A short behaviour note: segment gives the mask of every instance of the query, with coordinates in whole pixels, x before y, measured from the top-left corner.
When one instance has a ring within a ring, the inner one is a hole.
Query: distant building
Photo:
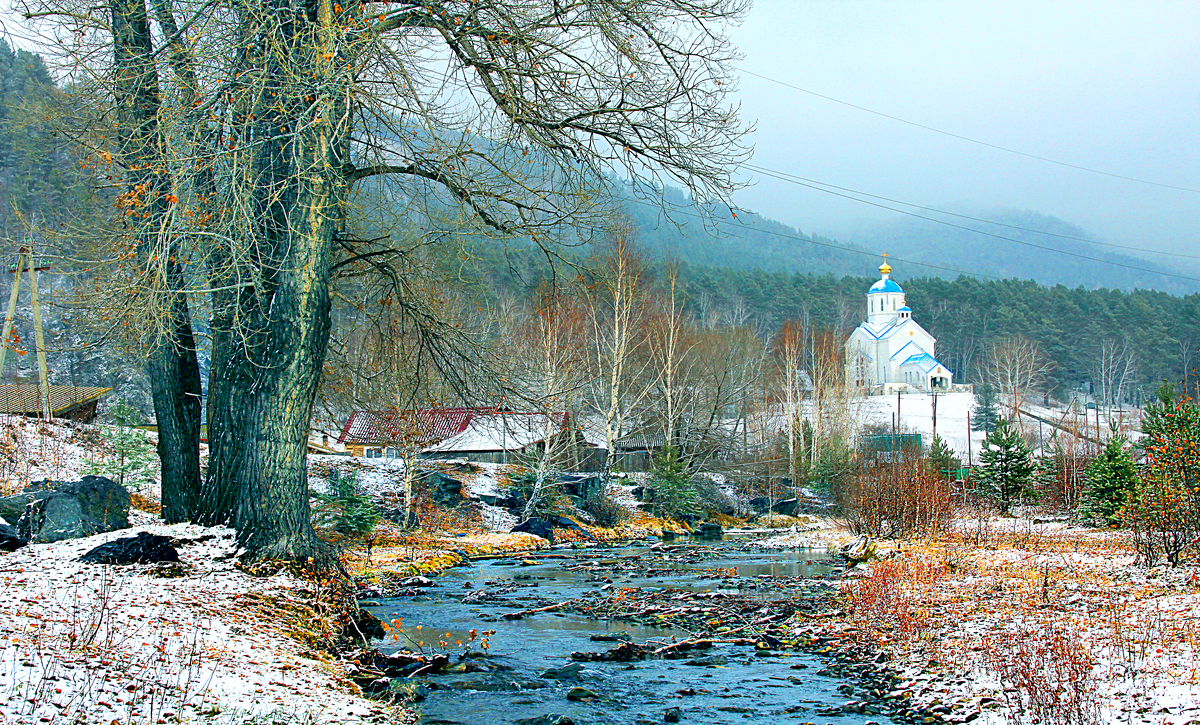
[[[448,458],[487,462],[507,462],[519,455],[532,455],[550,439],[569,436],[567,412],[545,414],[502,411],[488,407],[458,407],[414,410],[356,411],[349,416],[337,441],[353,456],[384,458],[399,458],[404,448],[416,449],[419,458]]]
[[[899,390],[915,392],[947,392],[951,390],[953,374],[935,358],[935,339],[912,318],[912,310],[906,305],[904,289],[890,278],[891,267],[884,256],[886,261],[879,268],[882,277],[870,287],[867,293],[867,320],[852,333],[846,343],[846,374],[848,384],[866,394],[884,394]]]
[[[100,399],[111,392],[111,388],[73,386],[69,385],[49,385],[49,408],[53,418],[68,419],[91,424],[95,421],[97,404]],[[19,415],[29,417],[41,417],[43,409],[40,386],[35,383],[18,383],[16,384],[0,384],[0,414]]]

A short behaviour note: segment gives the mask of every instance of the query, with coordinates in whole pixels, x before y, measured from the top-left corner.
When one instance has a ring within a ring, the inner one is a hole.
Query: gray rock
[[[583,665],[579,663],[572,663],[559,668],[551,668],[542,672],[539,676],[544,679],[567,680],[576,680],[583,669]]]
[[[0,550],[11,552],[16,550],[28,544],[28,539],[21,537],[16,529],[8,524],[4,519],[0,518]]]
[[[596,693],[588,689],[581,687],[573,687],[568,692],[566,696],[568,700],[575,701],[580,701],[599,697]]]
[[[551,713],[532,718],[519,719],[515,721],[515,725],[575,725],[573,720],[567,716],[555,713]]]
[[[434,500],[443,506],[456,506],[462,504],[464,500],[462,495],[463,483],[459,480],[439,471],[426,471],[418,474],[418,479],[428,486]]]
[[[96,476],[84,476],[81,480],[67,482],[47,480],[33,483],[22,493],[0,498],[0,517],[16,521],[18,535],[33,542],[44,543],[87,536],[127,528],[130,496],[125,488],[108,478]]]
[[[771,509],[776,513],[789,516],[794,516],[799,512],[800,504],[798,498],[790,498],[776,502]]]
[[[855,564],[868,561],[877,557],[877,547],[874,541],[864,535],[862,535],[852,542],[840,548],[839,553],[848,561]]]
[[[170,537],[156,535],[146,532],[142,532],[134,537],[123,537],[100,545],[90,550],[81,557],[80,561],[92,563],[111,564],[153,563],[158,562],[180,562],[179,557]]]
[[[670,723],[676,723],[681,721],[683,715],[679,707],[672,707],[665,711],[664,716],[664,721]]]

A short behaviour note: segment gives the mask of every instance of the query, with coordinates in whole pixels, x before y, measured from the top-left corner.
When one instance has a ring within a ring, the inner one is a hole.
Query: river
[[[446,571],[418,595],[379,601],[369,609],[386,622],[402,617],[401,639],[382,645],[383,652],[416,647],[457,652],[475,635],[491,629],[489,657],[463,660],[453,671],[426,680],[433,689],[414,705],[425,724],[553,723],[557,714],[581,725],[606,723],[643,724],[668,722],[723,723],[827,722],[833,717],[847,725],[888,720],[883,715],[867,715],[840,709],[856,695],[853,684],[823,673],[819,656],[785,648],[758,653],[753,646],[719,645],[680,659],[649,659],[631,662],[583,662],[571,667],[573,652],[604,652],[624,640],[664,644],[689,637],[687,632],[618,621],[603,621],[578,614],[547,611],[509,621],[503,614],[550,605],[600,590],[646,592],[666,589],[717,596],[749,593],[760,599],[764,613],[791,586],[823,587],[835,564],[824,551],[745,551],[732,541],[689,543],[652,550],[644,546],[607,549],[555,550],[538,558],[483,561]],[[567,698],[575,687],[597,696],[580,701]]]

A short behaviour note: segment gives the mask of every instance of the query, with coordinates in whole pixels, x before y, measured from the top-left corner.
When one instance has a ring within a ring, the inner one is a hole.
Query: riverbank
[[[1126,532],[1079,528],[1060,522],[1019,519],[994,519],[965,523],[948,534],[919,541],[879,542],[883,558],[851,571],[842,584],[841,606],[809,631],[820,632],[833,651],[850,653],[859,660],[876,653],[900,679],[898,690],[909,694],[914,710],[937,721],[956,722],[976,711],[982,722],[1023,721],[1034,715],[1048,722],[1078,723],[1107,722],[1194,725],[1200,722],[1200,576],[1197,566],[1138,568]],[[807,546],[846,539],[846,534],[831,531],[782,535],[762,542],[769,547]]]
[[[33,545],[0,556],[4,596],[0,596],[0,723],[16,725],[142,723],[369,723],[410,721],[408,713],[361,697],[349,677],[348,665],[335,655],[344,613],[324,585],[283,571],[254,576],[238,566],[232,532],[223,528],[157,524],[135,510],[138,521],[131,529],[80,539]],[[103,542],[141,532],[172,537],[178,550],[181,564],[92,565],[79,562],[77,557]]]

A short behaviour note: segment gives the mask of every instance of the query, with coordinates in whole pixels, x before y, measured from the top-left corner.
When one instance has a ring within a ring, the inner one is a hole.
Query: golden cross
[[[887,262],[888,252],[887,254],[886,252],[882,254],[885,263]]]

